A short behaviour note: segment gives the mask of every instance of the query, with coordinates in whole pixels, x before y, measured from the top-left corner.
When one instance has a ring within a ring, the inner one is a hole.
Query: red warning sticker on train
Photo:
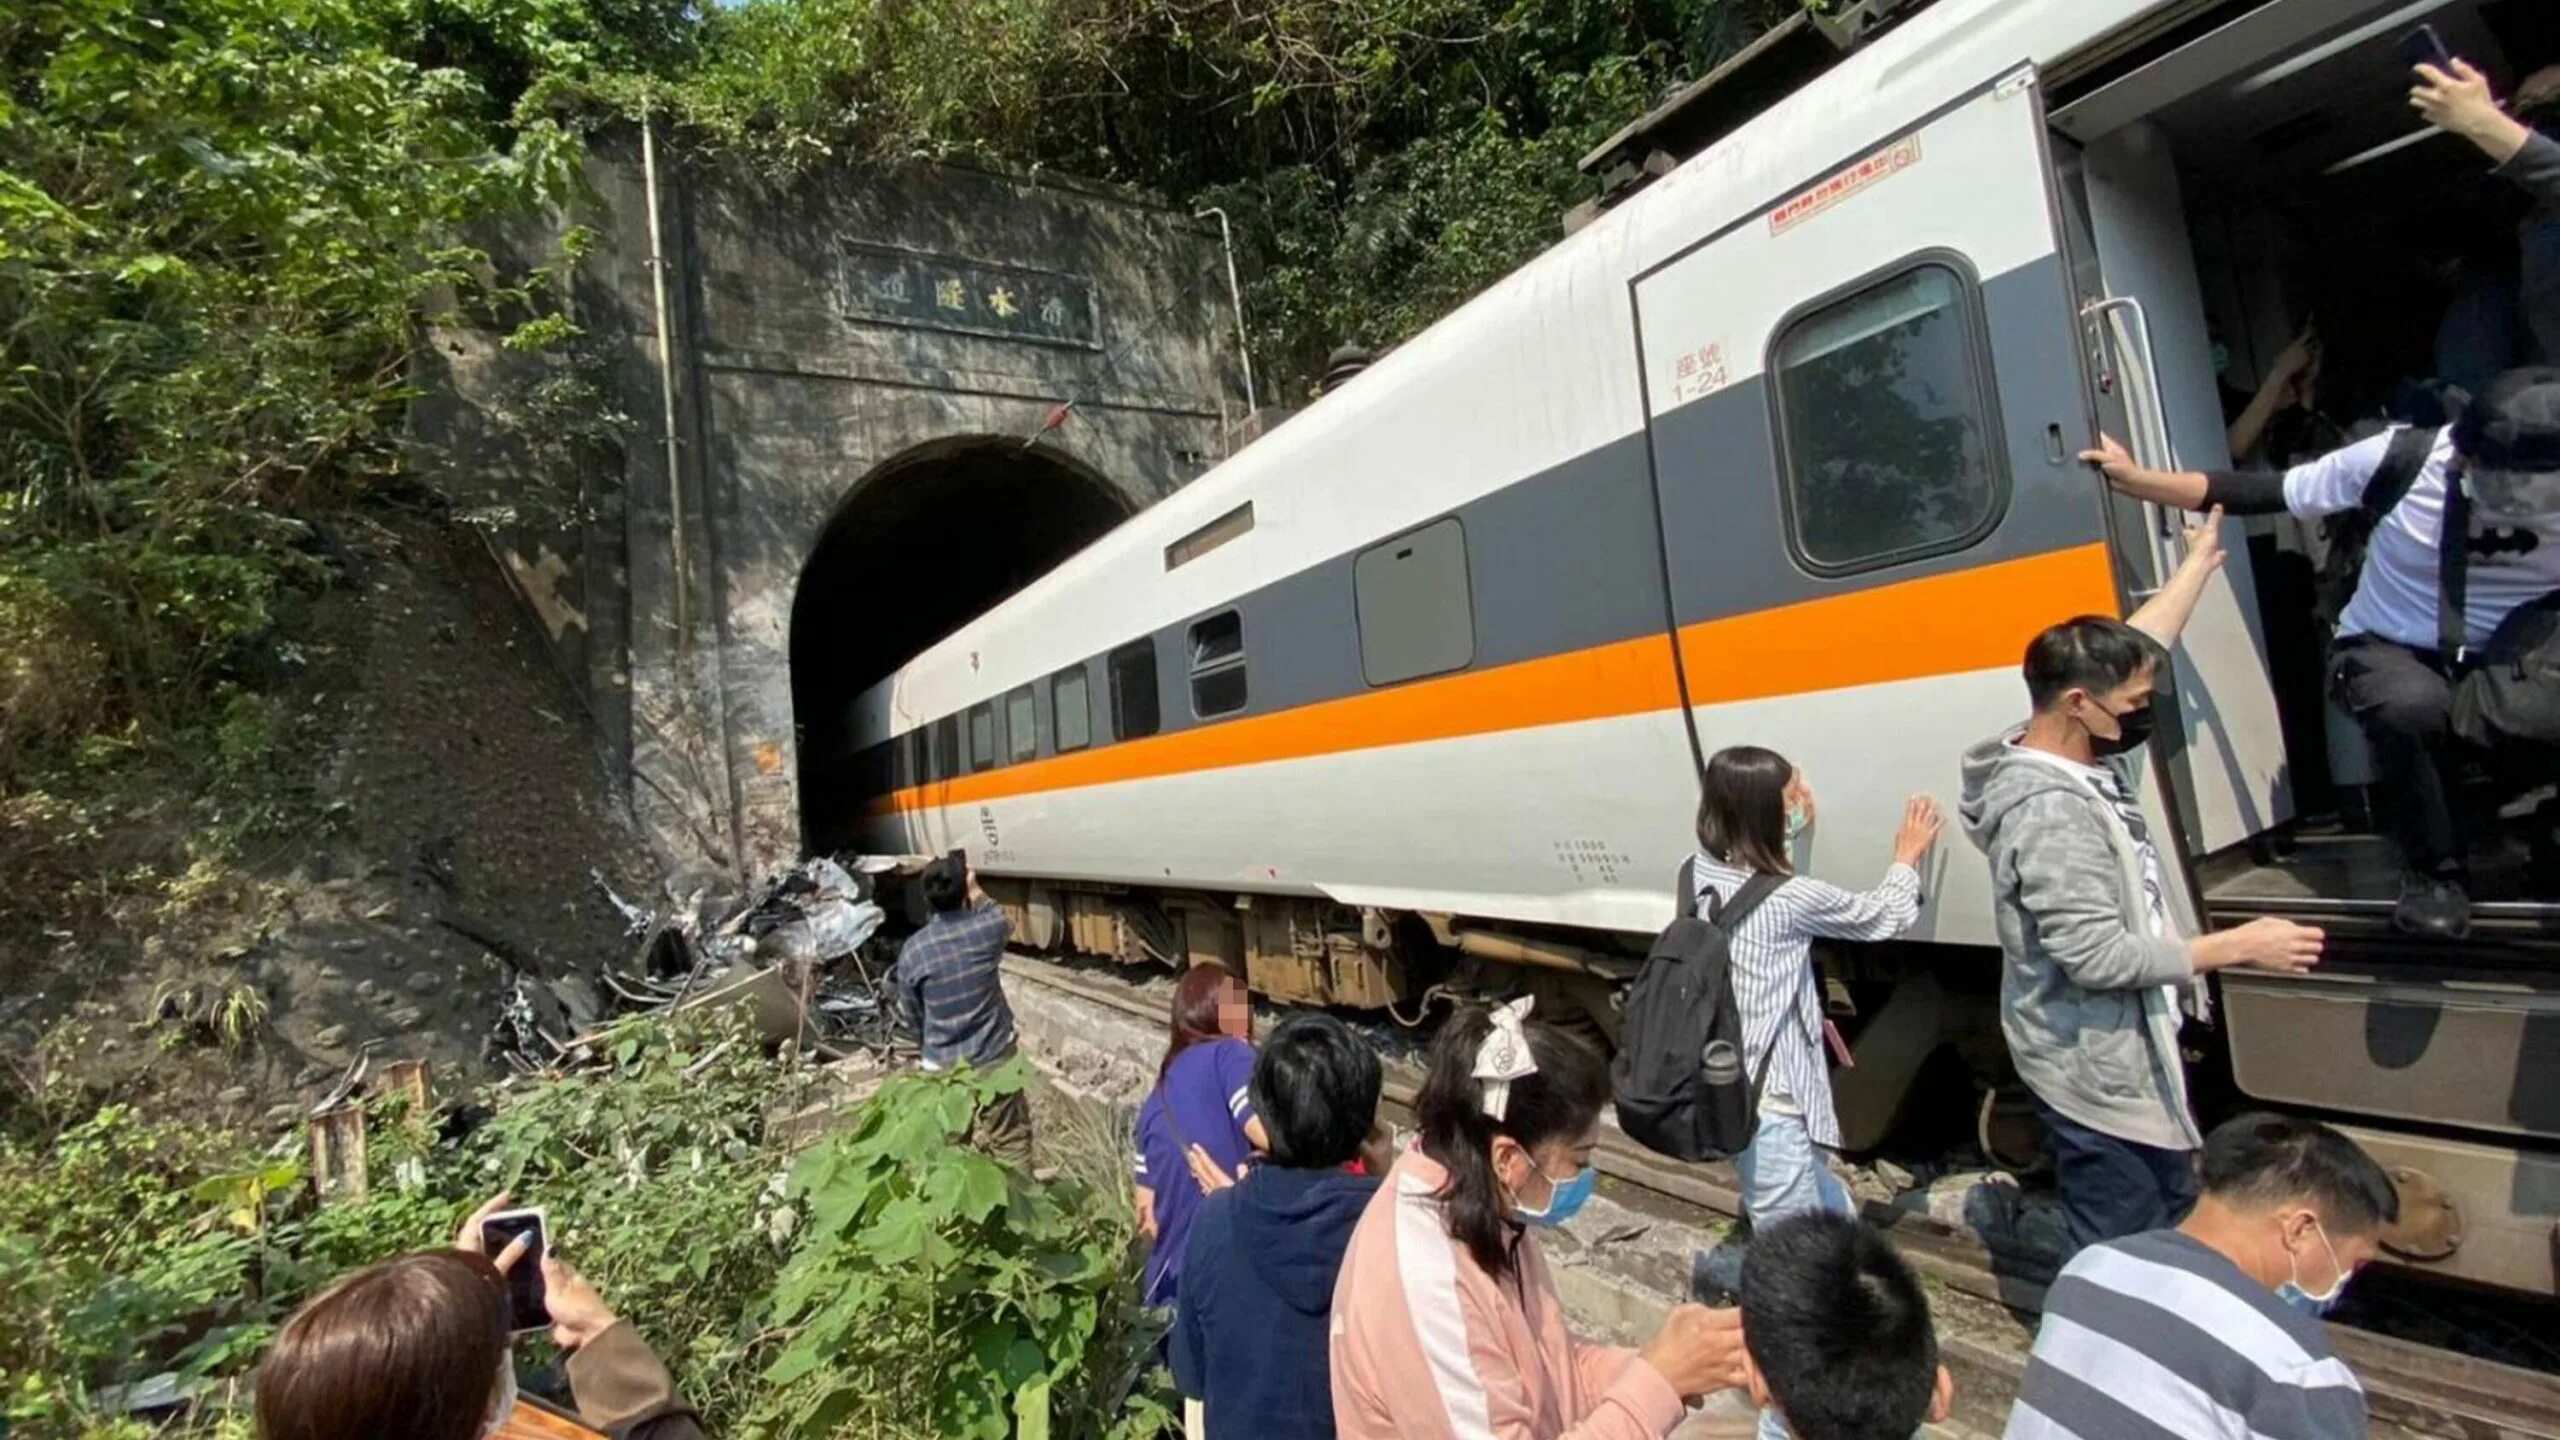
[[[1780,205],[1770,212],[1771,234],[1779,234],[1837,204],[1843,200],[1919,162],[1922,144],[1916,135],[1904,139],[1849,166]]]

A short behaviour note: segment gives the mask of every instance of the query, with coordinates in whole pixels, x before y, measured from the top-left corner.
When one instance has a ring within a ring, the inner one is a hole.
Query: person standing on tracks
[[[1536,1232],[1569,1222],[1593,1192],[1602,1113],[1612,1088],[1601,1056],[1559,1029],[1529,1022],[1526,999],[1494,1010],[1471,1006],[1450,1017],[1435,1040],[1416,1105],[1421,1133],[1390,1171],[1355,1227],[1333,1298],[1330,1379],[1336,1428],[1343,1440],[1659,1440],[1683,1422],[1686,1400],[1745,1383],[1740,1312],[1677,1304],[1641,1351],[1590,1344],[1568,1331],[1563,1301]]]
[[[1730,937],[1731,974],[1745,1051],[1758,1082],[1758,1118],[1749,1144],[1736,1157],[1745,1215],[1756,1233],[1785,1216],[1819,1210],[1855,1217],[1857,1207],[1824,1158],[1842,1143],[1824,1051],[1829,1025],[1823,1014],[1810,948],[1815,939],[1882,941],[1905,932],[1918,917],[1921,865],[1944,825],[1936,803],[1927,796],[1912,796],[1895,839],[1893,862],[1876,888],[1859,894],[1793,872],[1791,846],[1815,819],[1815,796],[1800,770],[1778,753],[1751,745],[1717,751],[1706,768],[1697,828],[1701,849],[1688,870],[1699,914],[1712,914],[1757,873],[1785,878],[1739,922]],[[1776,1408],[1762,1410],[1761,1440],[1787,1440],[1789,1429]]]
[[[1852,1218],[1859,1210],[1824,1155],[1841,1147],[1841,1120],[1830,1105],[1830,1068],[1823,1057],[1823,1039],[1831,1031],[1811,966],[1814,940],[1892,940],[1920,917],[1920,868],[1943,827],[1936,802],[1921,793],[1909,800],[1883,882],[1862,895],[1796,873],[1791,850],[1815,817],[1811,786],[1785,755],[1756,746],[1730,746],[1711,757],[1697,813],[1697,858],[1689,864],[1699,915],[1715,915],[1715,901],[1734,898],[1754,873],[1785,877],[1733,930],[1733,1003],[1743,1019],[1743,1049],[1759,1082],[1759,1121],[1733,1164],[1743,1180],[1743,1212],[1755,1235],[1784,1217],[1820,1208]],[[1761,1409],[1761,1440],[1787,1440],[1787,1424],[1775,1409]]]
[[[996,1068],[1015,1054],[1015,1021],[1000,981],[1000,964],[1011,934],[1003,910],[980,889],[964,858],[957,851],[929,863],[919,880],[933,918],[904,942],[892,974],[893,986],[906,1005],[918,1031],[925,1070],[967,1066],[981,1071]],[[1026,1094],[1018,1091],[989,1103],[976,1119],[972,1138],[993,1156],[1027,1170],[1032,1159],[1032,1121]]]
[[[1821,1155],[1842,1143],[1824,1051],[1827,1030],[1810,950],[1814,939],[1881,941],[1902,934],[1916,920],[1920,905],[1920,866],[1944,827],[1938,807],[1928,796],[1912,796],[1895,839],[1893,862],[1876,888],[1859,894],[1793,872],[1790,847],[1815,818],[1814,796],[1801,771],[1777,753],[1754,745],[1721,749],[1707,764],[1698,827],[1701,848],[1691,872],[1700,914],[1712,913],[1718,897],[1731,898],[1755,873],[1786,877],[1739,925],[1731,940],[1731,963],[1746,1052],[1759,1079],[1759,1119],[1750,1144],[1737,1157],[1746,1216],[1756,1226],[1797,1211],[1824,1209],[1854,1216],[1856,1207]]]
[[[2139,755],[2151,732],[2157,674],[2222,557],[2219,509],[2187,536],[2187,556],[2169,583],[2126,621],[2086,616],[2047,628],[2028,647],[2023,672],[2034,712],[2025,724],[1977,744],[1963,756],[1960,812],[1967,835],[1990,861],[1996,925],[2003,949],[2002,1024],[2016,1070],[2036,1099],[2052,1150],[2071,1248],[2174,1224],[2195,1201],[2194,1154],[2202,1140],[2190,1111],[2179,1042],[2178,992],[2209,970],[2245,964],[2299,972],[2317,962],[2324,937],[2317,929],[2274,918],[2190,939],[2179,936],[2169,911],[2164,865],[2136,798]]]
[[[1230,971],[1213,963],[1193,967],[1176,986],[1171,1004],[1171,1034],[1155,1088],[1144,1100],[1136,1117],[1133,1180],[1140,1230],[1151,1246],[1143,1273],[1143,1300],[1150,1307],[1178,1306],[1180,1280],[1191,1224],[1205,1193],[1233,1185],[1253,1154],[1268,1149],[1268,1136],[1254,1106],[1250,1085],[1255,1063],[1248,990]]]
[[[1355,1225],[1380,1183],[1376,1175],[1351,1172],[1373,1132],[1383,1072],[1376,1051],[1344,1021],[1322,1012],[1289,1017],[1270,1034],[1252,1068],[1251,1106],[1269,1132],[1268,1162],[1255,1166],[1239,1183],[1205,1196],[1191,1224],[1171,1342],[1172,1365],[1179,1389],[1200,1401],[1205,1440],[1333,1440],[1335,1430],[1329,1383],[1329,1315],[1341,1262]]]
[[[2388,1175],[2347,1136],[2315,1122],[2260,1113],[2238,1117],[2217,1127],[2202,1147],[2203,1196],[2182,1225],[2090,1247],[2068,1263],[2046,1294],[2042,1322],[2005,1431],[2005,1440],[2216,1440],[2236,1434],[2272,1440],[2364,1440],[2369,1410],[2357,1377],[2333,1354],[2319,1318],[2378,1249],[2383,1231],[2398,1218],[2398,1195]]]

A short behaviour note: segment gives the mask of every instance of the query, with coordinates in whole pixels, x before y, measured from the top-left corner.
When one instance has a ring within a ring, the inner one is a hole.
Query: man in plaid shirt
[[[1009,925],[1001,909],[980,890],[962,858],[956,853],[931,862],[920,881],[934,917],[904,942],[892,978],[920,1037],[924,1069],[937,1070],[964,1065],[981,1071],[995,1068],[1014,1055],[1016,1045],[1014,1018],[1000,983],[1000,962],[1009,939]],[[1018,1091],[987,1106],[977,1119],[975,1139],[1000,1159],[1028,1166],[1032,1128],[1026,1096]]]

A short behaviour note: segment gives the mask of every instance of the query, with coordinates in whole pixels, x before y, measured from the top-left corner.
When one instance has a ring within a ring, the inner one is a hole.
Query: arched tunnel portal
[[[917,654],[1024,587],[1133,513],[1132,501],[1108,480],[1056,451],[1001,437],[963,437],[922,444],[882,463],[850,490],[822,531],[801,572],[791,610],[790,669],[798,742],[800,807],[804,844],[823,854],[850,846],[864,796],[857,793],[849,722],[854,698]]]

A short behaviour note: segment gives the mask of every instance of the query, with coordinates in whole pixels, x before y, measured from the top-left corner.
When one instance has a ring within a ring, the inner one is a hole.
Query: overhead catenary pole
[[[678,433],[672,327],[661,228],[660,203],[652,121],[644,103],[641,134],[645,204],[648,212],[649,264],[652,278],[654,317],[656,324],[670,522],[671,557],[674,570],[674,609],[677,647],[680,654],[690,649],[689,574]]]
[[[1212,206],[1195,213],[1195,219],[1215,216],[1220,226],[1226,275],[1239,341],[1239,348],[1249,416],[1258,410],[1250,353],[1250,344],[1235,258],[1229,217],[1223,208]]]

